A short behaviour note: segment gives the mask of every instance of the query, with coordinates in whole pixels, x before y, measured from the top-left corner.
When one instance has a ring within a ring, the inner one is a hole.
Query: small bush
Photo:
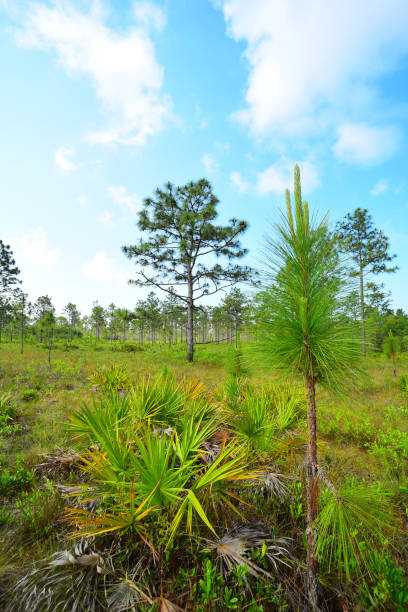
[[[90,375],[88,379],[91,384],[105,392],[114,392],[127,390],[130,386],[130,382],[126,370],[123,366],[116,364],[112,364],[111,366],[99,368]]]
[[[22,430],[21,425],[13,422],[18,415],[17,405],[8,393],[3,393],[0,397],[0,435],[8,435],[16,433]]]
[[[21,511],[22,522],[24,531],[39,538],[47,537],[53,532],[55,519],[59,516],[64,504],[62,497],[48,479],[45,488],[36,490],[30,493],[26,492],[21,493],[16,503],[16,507]]]
[[[2,418],[5,420],[13,420],[18,416],[18,412],[16,404],[9,393],[4,393],[0,395],[0,424]]]
[[[10,524],[13,520],[14,518],[13,514],[7,511],[5,506],[0,507],[0,527]]]
[[[399,382],[401,390],[404,393],[408,393],[408,374],[404,374],[400,376]]]
[[[20,465],[18,465],[14,475],[7,469],[0,470],[0,495],[9,495],[28,488],[31,484],[34,478],[34,473]]]
[[[124,342],[126,343],[114,344],[112,346],[112,351],[121,352],[140,352],[146,350],[140,344],[136,343],[128,342]]]
[[[391,609],[401,611],[407,609],[408,603],[408,584],[404,576],[404,571],[402,567],[396,566],[390,556],[383,556],[374,551],[373,556],[373,564],[377,569],[377,575],[374,584],[368,585],[364,582],[363,586],[360,591],[362,603],[365,610]]]
[[[32,401],[36,399],[37,397],[37,391],[34,389],[26,389],[22,391],[20,395],[20,399],[23,401]]]

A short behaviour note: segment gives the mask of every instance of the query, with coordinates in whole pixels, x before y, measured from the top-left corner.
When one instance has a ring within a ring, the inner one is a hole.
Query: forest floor
[[[123,366],[131,379],[159,374],[165,370],[179,378],[184,376],[199,379],[215,397],[220,397],[229,375],[234,355],[234,347],[230,345],[204,345],[196,347],[195,362],[189,365],[185,360],[185,346],[146,346],[144,350],[132,352],[113,350],[108,342],[95,345],[82,345],[72,350],[54,349],[49,364],[47,347],[27,344],[21,356],[18,344],[3,343],[0,347],[0,397],[10,399],[14,412],[8,419],[0,414],[0,519],[0,540],[6,541],[9,530],[18,535],[11,560],[9,546],[0,546],[0,567],[35,560],[56,552],[58,538],[44,516],[39,527],[24,509],[24,495],[29,498],[30,512],[35,513],[35,488],[44,479],[35,470],[48,454],[73,447],[65,428],[67,417],[84,402],[90,404],[96,394],[88,379],[95,370],[114,364]],[[353,389],[346,397],[334,398],[325,389],[317,389],[318,414],[319,462],[335,481],[351,477],[359,480],[398,484],[398,476],[406,472],[408,457],[406,437],[402,440],[399,432],[408,433],[408,397],[401,385],[401,377],[408,376],[408,355],[402,354],[397,360],[397,377],[392,376],[392,363],[383,355],[371,355],[366,359],[368,375],[360,389]],[[244,344],[242,349],[247,378],[255,385],[264,385],[276,379],[276,374],[260,363],[256,355]],[[59,500],[50,510],[50,524],[55,522],[64,509]],[[32,525],[38,534],[33,536]]]

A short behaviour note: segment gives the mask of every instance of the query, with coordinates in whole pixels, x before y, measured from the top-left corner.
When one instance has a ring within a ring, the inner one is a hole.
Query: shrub
[[[7,525],[13,522],[14,518],[13,514],[7,511],[6,506],[2,506],[1,508],[0,506],[0,527]]]
[[[20,399],[23,401],[32,401],[36,399],[37,397],[37,391],[34,389],[24,389],[20,394]]]
[[[404,394],[407,393],[408,393],[408,375],[406,374],[402,374],[400,377],[399,382],[401,390]]]
[[[145,347],[137,343],[131,342],[127,342],[123,343],[116,343],[112,345],[112,351],[117,352],[141,352],[145,350]]]
[[[16,503],[16,507],[20,510],[22,521],[24,531],[38,538],[46,537],[52,533],[54,529],[54,521],[59,515],[63,507],[63,500],[61,495],[53,486],[51,482],[47,479],[45,487],[31,492],[25,492],[21,493]]]
[[[9,435],[21,431],[22,429],[21,425],[13,422],[18,415],[18,412],[16,404],[9,393],[4,393],[0,395],[0,435]]]
[[[206,450],[204,445],[218,430],[218,421],[212,417],[212,407],[203,401],[203,387],[195,381],[177,383],[171,376],[143,380],[130,395],[120,398],[114,394],[94,403],[92,409],[84,404],[79,412],[70,417],[69,430],[78,435],[87,435],[94,449],[84,457],[82,469],[92,481],[92,486],[79,484],[78,495],[88,500],[100,500],[104,512],[93,513],[83,509],[69,509],[67,516],[73,525],[79,525],[82,533],[90,535],[107,531],[134,531],[145,539],[151,526],[151,536],[167,542],[174,537],[182,521],[186,522],[189,533],[197,520],[215,532],[208,513],[214,510],[216,503],[233,510],[232,500],[241,500],[232,489],[242,487],[242,480],[254,481],[257,475],[249,470],[242,446],[235,443],[222,447],[211,463],[205,461]],[[162,530],[155,529],[158,524],[167,526]]]
[[[303,420],[305,412],[305,401],[296,387],[291,388],[285,385],[272,385],[259,388],[249,386],[239,379],[232,378],[227,381],[226,394],[228,404],[224,412],[224,418],[234,435],[247,446],[259,451],[272,451],[275,447],[277,439],[282,437],[283,433]]]
[[[16,470],[13,474],[6,468],[0,470],[0,495],[9,495],[20,491],[29,487],[34,479],[34,473],[31,471],[24,468],[21,464],[17,466]]]
[[[365,610],[393,609],[401,612],[407,609],[408,605],[408,584],[404,576],[404,571],[402,567],[396,566],[390,556],[383,556],[374,551],[372,554],[372,565],[377,568],[375,579],[369,586],[365,581],[360,591],[361,601]]]
[[[16,404],[9,393],[4,393],[0,395],[0,424],[3,418],[5,423],[6,420],[13,420],[18,416],[18,412]]]
[[[107,367],[105,366],[96,370],[90,375],[88,379],[91,384],[105,392],[114,392],[127,390],[130,386],[130,382],[126,370],[123,366],[117,364],[113,364]]]

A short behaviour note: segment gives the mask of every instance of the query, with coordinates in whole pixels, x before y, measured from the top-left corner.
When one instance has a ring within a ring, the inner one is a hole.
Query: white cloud
[[[367,11],[367,0],[343,0],[337,3],[324,0],[298,0],[290,2],[266,0],[213,0],[223,11],[228,33],[235,41],[243,41],[246,46],[244,54],[249,71],[248,82],[245,98],[246,106],[234,114],[236,119],[248,125],[255,136],[266,136],[272,132],[299,137],[299,133],[313,133],[333,127],[344,117],[368,117],[367,111],[374,112],[378,101],[378,93],[374,80],[392,70],[408,50],[408,2],[404,0],[371,0]]]
[[[85,277],[98,283],[109,285],[126,285],[129,276],[120,268],[116,265],[116,260],[108,257],[103,252],[99,252],[87,263],[83,265],[82,270]]]
[[[365,165],[370,165],[379,163],[390,157],[397,150],[401,137],[400,133],[394,126],[370,126],[364,123],[344,123],[338,127],[338,139],[333,147],[333,151],[336,157],[343,161]]]
[[[295,162],[289,160],[281,159],[262,171],[257,173],[255,182],[246,181],[239,172],[235,171],[230,173],[230,180],[240,193],[253,191],[262,197],[273,192],[279,195],[284,193],[286,189],[292,189],[293,179],[293,171],[295,163],[298,163],[300,168],[302,189],[303,193],[310,193],[321,185],[318,170],[314,163],[307,161],[301,161]]]
[[[72,147],[61,147],[55,151],[54,155],[54,159],[57,166],[60,171],[64,173],[68,173],[77,170],[78,166],[72,159],[76,154],[76,149]]]
[[[294,162],[278,162],[273,164],[263,171],[258,173],[255,188],[260,195],[266,195],[272,192],[279,194],[284,193],[287,188],[292,189]],[[300,168],[302,189],[303,193],[310,193],[320,185],[319,175],[316,166],[312,163],[308,161],[298,162]]]
[[[171,98],[162,93],[163,71],[156,58],[154,47],[147,27],[163,25],[158,7],[148,8],[149,3],[135,4],[135,14],[139,21],[126,32],[118,32],[105,25],[101,2],[95,0],[89,13],[83,13],[76,9],[68,2],[60,0],[51,7],[35,2],[26,9],[22,28],[15,33],[16,44],[31,48],[39,48],[55,52],[60,65],[72,76],[85,74],[91,79],[99,99],[111,119],[108,128],[88,135],[91,142],[107,144],[118,143],[143,145],[149,136],[162,130],[171,113]]]
[[[161,8],[150,2],[144,1],[142,2],[136,2],[133,7],[134,13],[137,21],[141,24],[148,28],[152,27],[160,31],[163,30],[166,23],[166,19],[164,14]]]
[[[100,221],[103,222],[101,223],[107,227],[112,227],[114,226],[113,219],[113,214],[110,212],[105,210],[100,217]]]
[[[251,186],[248,182],[244,180],[239,172],[235,171],[234,171],[230,173],[230,179],[233,185],[235,186],[239,193],[244,193],[249,190]]]
[[[16,258],[17,262],[22,261],[31,264],[35,264],[47,268],[55,268],[58,262],[60,250],[49,246],[46,230],[41,226],[37,226],[34,230],[20,237],[12,238],[9,240]]]
[[[204,153],[200,160],[204,167],[207,174],[212,174],[216,171],[218,170],[219,166],[218,162],[213,155],[212,155],[208,153]]]
[[[107,190],[109,197],[117,204],[131,213],[134,214],[141,210],[142,204],[141,200],[134,194],[129,194],[125,186],[109,186]]]
[[[386,180],[382,179],[383,180],[378,181],[371,190],[370,193],[375,196],[379,195],[387,191],[388,187],[388,183]]]

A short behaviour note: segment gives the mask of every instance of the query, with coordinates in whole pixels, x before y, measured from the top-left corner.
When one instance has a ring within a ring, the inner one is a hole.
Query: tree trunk
[[[239,321],[235,320],[235,346],[237,349],[238,345],[238,322]]]
[[[188,274],[188,290],[187,313],[187,362],[193,362],[194,356],[194,331],[193,308],[193,286],[191,272],[189,269]]]
[[[395,378],[396,375],[396,360],[395,353],[392,354],[393,366],[393,374]]]
[[[20,348],[20,354],[23,354],[23,350],[24,334],[24,301],[22,306],[21,323],[21,329]]]
[[[364,287],[363,268],[362,263],[360,257],[360,270],[359,274],[360,278],[360,312],[362,327],[362,351],[364,358],[366,355],[366,339],[365,318],[364,295]]]
[[[51,368],[51,342],[52,344],[51,333],[49,336],[49,342],[48,359],[49,365]]]
[[[313,524],[316,518],[318,509],[318,490],[317,467],[317,422],[316,413],[315,382],[311,375],[306,377],[307,400],[308,410],[307,409],[308,430],[308,444],[306,470],[307,482],[307,527],[306,531],[307,541],[307,572],[309,601],[313,612],[318,611],[318,582],[317,578],[318,568],[318,564],[314,554],[314,533]]]

